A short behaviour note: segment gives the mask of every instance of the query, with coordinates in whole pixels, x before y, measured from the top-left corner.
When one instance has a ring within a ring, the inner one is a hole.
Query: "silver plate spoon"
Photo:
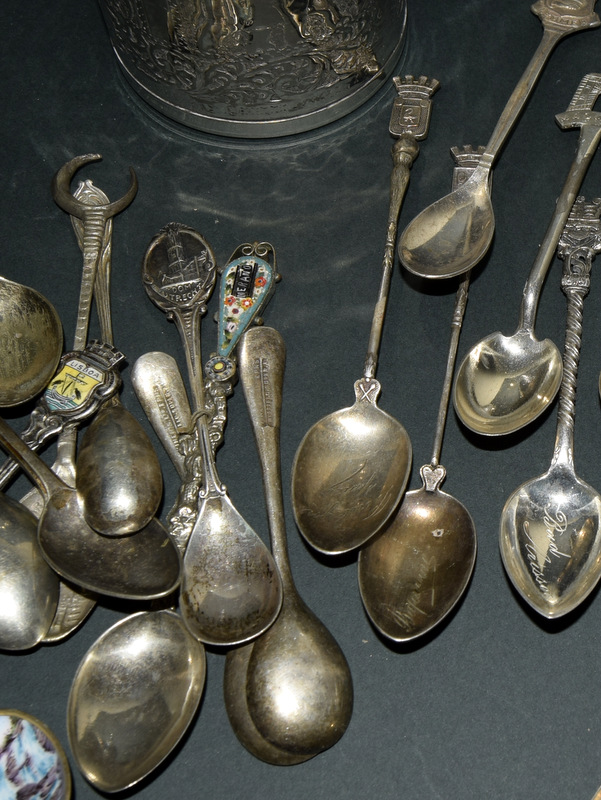
[[[490,246],[494,232],[494,216],[490,194],[490,183],[493,163],[516,122],[542,71],[553,49],[561,39],[571,33],[596,27],[601,24],[597,14],[593,11],[596,0],[575,0],[568,5],[554,0],[539,0],[530,8],[541,20],[544,30],[542,40],[524,73],[515,88],[497,124],[487,145],[479,167],[465,184],[423,210],[404,230],[399,240],[399,255],[403,264],[410,272],[423,277],[437,279],[453,277],[471,269],[480,261]]]
[[[14,406],[32,399],[45,388],[55,371],[63,349],[63,332],[60,319],[53,305],[38,291],[0,276],[0,407]]]
[[[346,730],[352,714],[353,694],[352,681],[347,662],[335,639],[301,599],[294,584],[288,558],[281,482],[280,425],[285,349],[281,336],[273,328],[261,327],[248,331],[241,342],[239,354],[239,370],[261,463],[273,552],[284,583],[284,600],[280,614],[271,628],[251,644],[245,646],[248,657],[247,672],[226,668],[225,700],[235,732],[239,705],[238,695],[245,692],[249,718],[263,739],[292,756],[314,756],[335,744]],[[248,729],[248,717],[243,713],[240,740],[244,743]],[[231,650],[225,660],[245,658],[246,654]]]
[[[601,576],[601,495],[576,475],[573,460],[573,436],[576,383],[581,341],[583,300],[589,289],[591,264],[594,253],[601,251],[601,201],[597,200],[589,205],[581,197],[576,203],[566,230],[565,238],[560,243],[560,253],[564,260],[562,288],[568,300],[563,376],[559,397],[557,430],[553,457],[550,467],[544,474],[521,485],[507,500],[502,513],[500,527],[500,551],[507,574],[518,592],[531,607],[546,618],[557,618],[575,609],[592,591]]]
[[[178,550],[159,521],[155,520],[138,533],[125,537],[105,537],[90,528],[85,521],[81,500],[76,490],[66,484],[33,452],[28,448],[4,420],[0,419],[0,444],[27,472],[45,498],[45,505],[38,524],[38,540],[45,558],[53,569],[65,580],[92,592],[127,599],[153,599],[166,596],[176,589],[180,582],[181,562]]]
[[[381,533],[373,539],[360,551],[358,561],[358,580],[362,600],[368,616],[379,631],[393,641],[408,641],[428,632],[450,613],[466,590],[475,564],[477,545],[475,526],[467,509],[455,498],[439,489],[447,473],[439,461],[447,415],[458,344],[467,301],[470,278],[469,272],[458,287],[452,322],[452,332],[437,422],[433,452],[430,463],[421,467],[422,487],[406,493],[398,510]],[[467,148],[463,151],[452,149],[455,162],[453,186],[469,177],[470,172],[477,168],[480,155]]]
[[[144,285],[151,300],[177,324],[185,348],[203,475],[203,485],[198,498],[198,512],[185,551],[179,610],[190,631],[205,643],[228,646],[247,641],[265,631],[273,622],[280,610],[282,599],[281,581],[272,556],[265,544],[235,508],[218,476],[209,433],[200,341],[200,318],[206,311],[206,302],[212,291],[216,275],[215,259],[211,249],[200,234],[185,226],[171,222],[154,238],[146,252],[143,269]]]
[[[390,130],[397,138],[392,148],[393,166],[390,183],[390,197],[387,232],[379,294],[373,317],[363,377],[355,383],[355,404],[329,414],[314,424],[304,436],[297,449],[292,472],[292,501],[297,524],[302,535],[313,548],[327,554],[344,553],[363,545],[383,526],[398,504],[405,488],[411,466],[412,448],[408,434],[400,422],[377,406],[381,386],[375,376],[393,265],[398,218],[410,175],[410,168],[419,151],[418,141],[427,135],[430,111],[430,98],[440,84],[427,78],[396,80],[398,95],[393,108]]]
[[[205,682],[206,660],[203,646],[188,632],[179,615],[168,609],[130,615],[109,628],[90,648],[80,664],[74,677],[68,700],[67,723],[70,746],[77,765],[88,781],[101,792],[116,792],[131,787],[155,769],[177,745],[196,714]]]
[[[117,536],[133,533],[148,524],[155,515],[162,497],[163,482],[160,464],[152,443],[141,425],[115,395],[96,413],[82,437],[76,463],[76,487],[82,497],[86,520],[91,527],[105,535]],[[102,249],[99,258],[94,291],[100,323],[102,341],[110,345],[114,345],[110,295],[111,269],[112,225],[106,224]],[[108,206],[108,197],[90,181],[84,181],[74,195],[83,205]],[[80,247],[84,250],[86,234],[85,214],[83,219],[71,217]]]
[[[467,353],[458,370],[454,391],[454,403],[458,416],[468,428],[484,435],[503,435],[522,428],[543,413],[555,397],[561,382],[561,356],[557,347],[550,339],[538,340],[533,332],[540,293],[562,231],[584,177],[601,139],[601,113],[591,111],[601,91],[601,75],[589,74],[583,78],[567,111],[555,117],[562,129],[580,127],[580,134],[577,152],[524,289],[518,328],[511,337],[497,332],[484,338]]]

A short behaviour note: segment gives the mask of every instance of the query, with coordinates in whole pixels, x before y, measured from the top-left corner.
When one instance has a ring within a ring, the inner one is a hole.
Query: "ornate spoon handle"
[[[580,352],[582,329],[583,302],[589,290],[592,261],[597,253],[601,251],[601,198],[588,203],[583,198],[578,198],[571,213],[558,247],[558,254],[564,261],[564,269],[562,279],[562,289],[568,300],[563,366],[563,376],[559,394],[557,430],[552,464],[563,463],[573,468],[573,439],[576,386]]]
[[[418,79],[408,76],[403,79],[394,78],[398,94],[393,108],[390,125],[390,131],[397,139],[392,148],[393,168],[390,181],[390,198],[387,231],[379,293],[373,317],[364,371],[364,378],[374,378],[376,369],[393,267],[399,215],[409,180],[411,167],[419,152],[417,141],[426,138],[428,130],[431,108],[430,98],[438,89],[440,85],[438,81],[424,77]]]

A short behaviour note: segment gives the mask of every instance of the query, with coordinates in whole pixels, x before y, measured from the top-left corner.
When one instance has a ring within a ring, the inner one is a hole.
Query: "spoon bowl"
[[[489,248],[494,234],[494,214],[490,197],[490,164],[478,167],[466,182],[419,213],[405,229],[401,235],[399,243],[399,256],[406,269],[416,275],[429,278],[450,278],[467,272],[481,260]]]
[[[312,758],[315,754],[306,755],[288,751],[276,746],[262,736],[258,731],[248,709],[247,694],[245,689],[249,662],[254,645],[251,643],[228,651],[225,664],[224,677],[224,697],[226,709],[230,723],[237,737],[241,743],[252,755],[261,760],[274,765],[285,766],[299,764]]]
[[[556,395],[561,383],[562,369],[562,357],[557,347],[550,339],[538,340],[532,330],[522,329],[510,336],[496,332],[485,338],[470,350],[458,369],[454,390],[454,403],[458,414],[466,427],[478,433],[489,435],[501,435],[518,430],[540,415],[550,404]]]
[[[562,463],[552,465],[548,471],[539,477],[523,484],[509,498],[502,511],[500,531],[500,549],[503,563],[517,591],[535,610],[550,619],[565,615],[578,606],[595,587],[601,574],[601,498],[595,490],[575,475],[571,467]]]
[[[377,382],[364,380],[355,385],[357,399],[353,406],[331,413],[314,424],[305,435],[298,448],[292,468],[292,499],[297,524],[302,534],[317,551],[330,554],[340,554],[361,546],[379,530],[399,503],[406,485],[411,465],[412,449],[408,434],[400,422],[371,402]]]
[[[55,373],[63,349],[63,333],[60,319],[53,305],[41,294],[33,289],[0,276],[0,407],[14,406],[28,401],[42,391]]]
[[[358,575],[362,601],[373,624],[385,637],[398,642],[408,641],[428,632],[449,614],[465,591],[473,571],[476,557],[477,543],[475,526],[467,509],[455,498],[437,488],[427,487],[426,479],[422,488],[407,492],[397,513],[384,531],[367,545],[359,554]]]
[[[172,611],[162,610],[131,615],[112,626],[94,643],[83,659],[75,675],[68,700],[67,718],[69,742],[74,757],[85,778],[101,792],[117,792],[132,786],[154,770],[177,745],[196,713],[205,683],[206,665],[204,648],[187,630],[180,617]]]

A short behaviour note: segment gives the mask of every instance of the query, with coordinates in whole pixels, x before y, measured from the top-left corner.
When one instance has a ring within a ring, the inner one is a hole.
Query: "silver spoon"
[[[53,305],[38,291],[0,276],[0,407],[14,406],[30,400],[43,390],[54,373],[61,355],[63,346],[63,333],[60,319]]]
[[[388,223],[380,289],[373,318],[363,377],[355,383],[355,404],[332,413],[314,424],[304,436],[297,450],[292,471],[292,500],[297,526],[308,543],[318,551],[329,554],[344,553],[363,545],[383,526],[396,507],[404,491],[409,474],[412,455],[411,443],[405,428],[393,417],[379,408],[377,402],[381,387],[375,375],[392,272],[398,219],[410,175],[410,168],[419,151],[417,142],[427,135],[431,95],[438,89],[438,82],[422,78],[416,81],[407,77],[404,82],[395,79],[399,94],[393,109],[390,130],[398,138],[392,150],[394,168],[391,175]]]
[[[105,535],[117,536],[133,533],[148,524],[155,515],[162,497],[163,483],[160,464],[152,443],[139,423],[115,395],[96,413],[82,438],[77,458],[76,473],[76,486],[83,500],[86,520],[91,527]],[[99,257],[95,285],[95,296],[103,341],[110,345],[114,345],[110,297],[112,226],[110,219],[105,227],[102,250]],[[79,186],[75,196],[84,205],[106,206],[109,202],[107,196],[89,180]],[[86,234],[85,223],[77,217],[71,217],[80,247],[83,251]]]
[[[457,349],[468,295],[470,276],[468,272],[458,288],[452,322],[452,333],[437,422],[433,452],[430,463],[421,467],[422,487],[406,493],[398,510],[382,532],[371,540],[358,554],[358,578],[361,597],[368,616],[382,634],[395,641],[408,641],[428,632],[450,613],[467,588],[475,563],[477,547],[475,526],[467,509],[455,498],[439,489],[447,473],[439,461],[447,415]],[[479,156],[467,148],[463,152],[452,150],[456,163],[453,180],[454,187],[478,166]]]
[[[90,648],[77,669],[68,698],[67,723],[70,746],[77,765],[89,782],[101,792],[117,792],[132,786],[153,771],[177,745],[196,714],[205,682],[206,660],[203,645],[188,632],[179,615],[168,609],[130,615],[109,628]]]
[[[540,415],[555,398],[561,382],[561,356],[555,344],[549,339],[539,341],[533,332],[540,293],[562,231],[584,177],[601,139],[601,113],[591,111],[601,91],[601,75],[589,74],[583,78],[566,112],[555,117],[563,129],[580,127],[580,134],[577,152],[524,289],[518,328],[511,337],[498,332],[488,335],[470,350],[459,367],[454,390],[454,402],[457,413],[467,427],[481,434],[502,435],[522,428]]]
[[[601,577],[601,495],[576,475],[573,460],[573,436],[576,383],[581,341],[583,300],[589,289],[591,264],[594,254],[601,251],[601,199],[587,205],[582,197],[575,205],[564,237],[560,244],[560,254],[564,261],[562,288],[568,300],[563,376],[559,397],[557,431],[552,462],[546,473],[521,485],[508,499],[502,512],[500,528],[500,551],[506,571],[515,588],[528,604],[544,617],[554,618],[567,614],[579,605],[592,591]]]
[[[183,553],[196,517],[196,499],[203,472],[190,465],[201,457],[191,442],[192,417],[182,378],[175,359],[164,353],[152,352],[140,356],[132,367],[132,383],[143,408],[183,482],[173,510],[168,516],[170,532]],[[253,646],[243,646],[229,650],[225,670],[225,685],[230,684],[237,688],[226,694],[227,711],[237,736],[253,755],[272,764],[296,764],[311,758],[278,749],[259,734],[248,712],[246,693],[237,690],[245,681],[249,654]]]
[[[66,484],[33,452],[28,448],[4,420],[0,419],[0,444],[27,472],[45,497],[45,505],[38,524],[38,540],[47,562],[64,579],[92,592],[128,599],[154,599],[168,595],[177,588],[180,580],[181,561],[178,550],[161,524],[156,519],[140,532],[127,537],[104,537],[89,527],[84,519],[81,500],[76,490]]]
[[[215,280],[215,259],[210,247],[199,234],[185,226],[170,223],[154,238],[145,254],[143,271],[144,285],[151,300],[177,324],[185,348],[203,472],[203,486],[198,499],[198,512],[185,551],[179,610],[190,631],[205,643],[227,646],[247,641],[265,631],[278,615],[282,600],[282,587],[274,560],[267,547],[234,507],[217,473],[208,426],[200,343],[200,318],[206,311],[206,302],[212,291]]]
[[[530,8],[542,21],[544,32],[541,42],[523,75],[516,86],[488,142],[479,167],[465,184],[437,201],[418,214],[402,233],[399,242],[399,255],[404,266],[411,272],[422,277],[438,279],[457,276],[475,266],[489,249],[494,233],[494,216],[490,194],[490,183],[493,163],[515,124],[553,49],[561,39],[571,33],[596,27],[601,24],[597,14],[593,11],[596,0],[574,0],[568,4],[552,0],[539,0]]]
[[[229,651],[225,662],[248,657],[246,674],[226,666],[225,701],[235,733],[238,720],[242,719],[241,742],[247,740],[249,718],[261,737],[276,748],[294,756],[312,757],[334,745],[344,733],[350,721],[353,699],[352,680],[346,660],[335,639],[300,598],[293,581],[287,550],[281,479],[280,446],[280,425],[285,349],[281,336],[273,328],[259,327],[248,331],[241,342],[239,354],[239,369],[261,463],[273,552],[284,583],[284,600],[279,617],[265,633],[241,651]],[[248,713],[239,714],[239,695],[245,693]]]

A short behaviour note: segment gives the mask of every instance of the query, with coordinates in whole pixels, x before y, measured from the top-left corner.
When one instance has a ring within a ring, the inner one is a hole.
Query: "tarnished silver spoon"
[[[327,554],[344,553],[363,545],[380,530],[397,506],[404,491],[411,467],[412,449],[408,433],[400,422],[377,406],[381,387],[375,376],[393,265],[398,219],[410,175],[410,168],[419,151],[418,141],[427,135],[430,111],[430,97],[440,85],[424,77],[417,80],[408,77],[395,80],[399,95],[393,108],[390,130],[397,138],[392,148],[393,166],[390,183],[390,198],[386,239],[379,294],[374,312],[363,376],[355,384],[355,404],[327,415],[310,427],[298,446],[292,470],[292,501],[297,524],[302,535],[313,548]]]
[[[246,673],[242,674],[239,668],[226,667],[225,702],[235,733],[241,721],[240,742],[249,741],[249,718],[262,738],[291,757],[312,757],[334,745],[344,733],[350,721],[353,702],[352,678],[345,657],[332,635],[301,599],[294,584],[288,558],[282,493],[280,455],[280,425],[285,349],[281,336],[273,328],[261,327],[247,331],[242,341],[239,353],[240,374],[261,463],[273,552],[281,574],[284,587],[284,600],[279,617],[265,633],[241,651],[229,651],[225,661],[248,659]],[[239,696],[240,692],[246,694],[247,716]],[[257,739],[251,739],[257,749]],[[263,758],[269,755],[263,748]]]
[[[151,300],[177,324],[185,349],[204,481],[198,499],[198,512],[185,551],[179,610],[190,631],[205,643],[228,646],[247,641],[265,631],[277,617],[282,601],[282,586],[274,560],[267,547],[234,506],[218,476],[210,438],[200,342],[200,321],[215,283],[216,269],[214,256],[210,247],[199,234],[186,226],[170,223],[153,239],[145,255],[143,269],[144,286]]]
[[[431,462],[421,467],[422,487],[406,493],[398,510],[383,530],[360,551],[358,562],[358,578],[361,597],[367,613],[375,626],[382,634],[395,641],[411,640],[429,631],[450,613],[466,590],[475,564],[477,545],[475,526],[469,513],[463,504],[439,488],[446,477],[446,470],[439,462],[447,415],[458,344],[467,300],[470,278],[469,272],[458,288],[452,322],[452,333],[439,409]],[[465,180],[478,165],[480,155],[467,148],[463,151],[452,150],[456,163],[453,180],[454,186]]]
[[[67,712],[68,735],[72,753],[79,768],[90,783],[102,792],[118,792],[134,785],[156,768],[179,742],[197,711],[205,682],[206,662],[204,647],[188,632],[179,615],[168,609],[130,615],[109,628],[90,648],[78,667],[70,690]]]
[[[545,617],[554,618],[567,614],[578,606],[596,586],[601,576],[601,495],[576,475],[573,460],[573,436],[576,383],[581,341],[583,300],[589,290],[591,263],[595,253],[601,251],[601,198],[587,205],[582,197],[575,205],[559,248],[564,264],[562,288],[568,300],[563,377],[559,395],[557,430],[553,457],[549,469],[544,474],[521,485],[508,499],[501,514],[500,535],[500,551],[506,571],[515,588],[528,604]]]

